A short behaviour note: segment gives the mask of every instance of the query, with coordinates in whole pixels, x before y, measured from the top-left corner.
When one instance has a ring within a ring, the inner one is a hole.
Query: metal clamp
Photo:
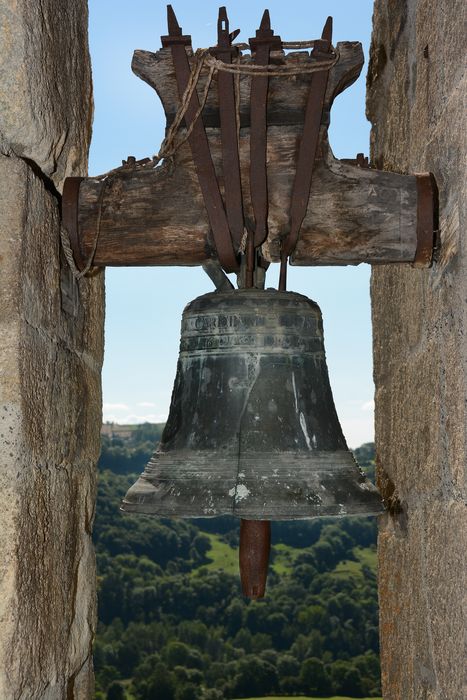
[[[79,193],[80,187],[83,177],[69,177],[65,179],[62,196],[62,222],[68,234],[76,267],[81,271],[85,268],[86,263],[83,257],[79,242]]]
[[[287,262],[289,257],[295,249],[303,220],[306,214],[310,193],[313,169],[318,147],[320,129],[325,96],[328,79],[328,69],[312,74],[307,101],[303,133],[299,149],[296,173],[293,186],[290,213],[290,229],[286,238],[282,241],[281,252],[281,266],[279,284],[279,290],[286,290],[286,282]],[[331,51],[332,31],[332,18],[328,17],[322,32],[322,38],[315,43],[311,56],[317,58],[323,54],[327,54]]]

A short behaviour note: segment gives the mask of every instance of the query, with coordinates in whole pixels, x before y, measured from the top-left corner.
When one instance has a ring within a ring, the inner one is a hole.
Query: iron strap
[[[222,166],[224,182],[224,197],[226,213],[231,236],[235,250],[239,250],[243,236],[244,226],[242,194],[239,152],[234,83],[234,75],[220,70],[217,75],[222,159]],[[226,8],[222,6],[219,10],[218,25],[218,46],[211,50],[212,54],[225,63],[231,63],[234,55],[238,55],[238,49],[231,46],[231,42],[238,35],[239,29],[229,35],[229,25]]]
[[[222,200],[210,151],[207,137],[201,117],[194,124],[193,131],[188,139],[196,169],[199,182],[220,263],[226,272],[238,272],[239,266],[232,242],[226,215]],[[168,13],[168,25],[169,35],[161,37],[162,45],[171,48],[173,62],[179,95],[181,100],[190,78],[190,66],[185,47],[191,45],[191,36],[182,36],[182,31],[170,4],[167,9]],[[186,128],[191,124],[199,109],[199,100],[195,89],[190,100],[185,116]]]
[[[79,212],[79,193],[80,187],[83,177],[67,177],[64,182],[62,197],[62,221],[68,235],[76,267],[80,271],[84,269],[86,264],[80,246],[80,240],[78,228],[79,226],[78,216]]]
[[[437,190],[435,180],[431,173],[416,174],[417,204],[417,246],[413,266],[417,268],[429,267],[432,261],[435,239],[435,229],[438,225],[434,223],[437,210]]]
[[[266,240],[268,233],[267,225],[268,207],[267,174],[266,160],[267,156],[267,98],[269,77],[265,75],[252,76],[251,83],[250,110],[250,190],[252,207],[255,221],[254,242],[254,248],[258,247]],[[249,39],[250,51],[255,54],[255,64],[263,66],[269,64],[270,50],[278,50],[282,48],[281,39],[271,30],[269,12],[265,10],[259,28],[256,32],[256,37]]]
[[[290,212],[290,229],[286,238],[282,241],[281,250],[281,273],[280,288],[285,290],[285,280],[287,259],[295,249],[298,239],[301,226],[307,210],[311,187],[313,169],[318,147],[320,127],[328,78],[328,69],[312,74],[307,100],[303,133],[299,148],[296,172],[292,192]],[[315,43],[311,56],[317,57],[321,54],[330,52],[332,37],[332,18],[328,17],[323,30],[321,40]]]

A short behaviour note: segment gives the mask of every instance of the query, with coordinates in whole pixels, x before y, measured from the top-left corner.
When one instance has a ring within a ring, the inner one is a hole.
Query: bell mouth
[[[174,457],[169,453],[156,452],[143,474],[129,490],[121,503],[121,510],[128,513],[138,513],[163,517],[199,518],[227,515],[254,520],[290,520],[320,517],[343,517],[353,515],[379,515],[385,510],[376,487],[360,472],[351,452],[343,450],[335,453],[314,451],[309,457],[299,453],[279,453],[242,455],[239,463],[236,454],[219,459],[219,453],[207,450],[196,452],[186,450]]]

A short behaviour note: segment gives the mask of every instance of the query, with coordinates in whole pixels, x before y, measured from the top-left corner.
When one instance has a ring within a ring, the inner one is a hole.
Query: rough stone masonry
[[[440,246],[437,260],[430,270],[414,270],[406,266],[374,267],[372,278],[372,296],[376,398],[376,441],[379,484],[393,511],[382,520],[379,537],[379,582],[382,679],[384,700],[459,700],[466,697],[465,614],[467,524],[465,514],[467,342],[467,252],[465,228],[466,161],[466,125],[465,30],[467,6],[463,0],[379,0],[375,1],[373,35],[367,87],[367,107],[372,126],[372,162],[380,168],[406,173],[433,171],[440,190]]]
[[[78,700],[92,697],[91,641],[95,624],[95,567],[90,537],[95,499],[94,467],[99,447],[103,310],[101,274],[74,284],[59,253],[59,191],[66,175],[85,175],[92,111],[86,0],[0,0],[0,491],[0,699],[5,700]],[[463,30],[466,8],[463,0],[376,0],[367,108],[373,125],[372,161],[379,167],[402,172],[433,170],[439,184],[441,244],[437,262],[429,271],[392,266],[374,269],[372,285],[375,357],[377,454],[380,487],[393,506],[380,528],[380,586],[383,692],[386,700],[459,700],[465,696],[463,654],[466,528],[464,511],[466,447],[466,252],[462,198],[465,193],[465,42]]]
[[[103,275],[75,283],[61,255],[59,244],[59,207],[62,182],[67,175],[86,175],[92,113],[91,75],[87,43],[87,4],[85,0],[0,0],[0,500],[0,699],[5,700],[78,700],[92,697],[92,668],[91,643],[95,625],[95,566],[91,535],[95,498],[95,465],[98,455],[101,418],[100,374],[103,348]]]

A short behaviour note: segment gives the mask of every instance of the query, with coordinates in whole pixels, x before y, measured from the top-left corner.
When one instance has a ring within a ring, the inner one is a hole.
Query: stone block
[[[72,174],[85,174],[87,152],[90,138],[93,105],[89,56],[87,44],[87,28],[88,14],[86,0],[41,0],[15,0],[11,2],[4,0],[0,4],[0,38],[2,49],[0,56],[0,141],[4,143],[3,149],[32,162],[43,175],[52,180],[59,190],[65,177]]]
[[[379,573],[380,623],[383,694],[385,700],[440,698],[444,700],[463,697],[463,669],[464,651],[462,641],[464,633],[463,600],[466,574],[462,574],[466,545],[467,520],[464,505],[457,501],[441,502],[437,499],[427,498],[411,507],[403,521],[386,515],[382,520],[379,536]]]
[[[85,0],[17,0],[0,3],[0,184],[0,490],[0,699],[5,700],[84,700],[93,696],[91,644],[96,624],[96,588],[94,555],[91,538],[96,486],[95,464],[98,456],[101,415],[100,375],[103,347],[103,274],[75,283],[75,305],[72,310],[63,301],[63,279],[70,276],[60,250],[60,196],[58,191],[65,175],[85,174],[92,108],[89,58],[87,50],[87,8]]]
[[[464,66],[461,56],[465,54],[465,3],[455,0],[447,4],[424,0],[376,0],[371,55],[368,78],[367,111],[372,123],[372,163],[402,172],[433,171],[439,187],[440,246],[431,270],[415,270],[401,266],[375,268],[372,275],[372,294],[376,399],[376,441],[379,482],[392,504],[392,512],[383,518],[379,539],[379,567],[383,695],[386,700],[415,699],[450,700],[465,697],[463,644],[467,619],[462,600],[465,589],[466,524],[465,520],[467,420],[465,399],[467,391],[467,252],[463,243],[466,131]]]

